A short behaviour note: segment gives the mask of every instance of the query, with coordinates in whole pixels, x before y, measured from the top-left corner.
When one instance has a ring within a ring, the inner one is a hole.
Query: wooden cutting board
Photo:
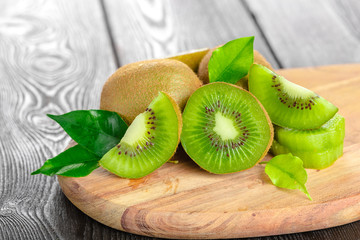
[[[310,201],[304,194],[297,190],[288,190],[275,187],[265,173],[263,165],[258,165],[251,169],[239,173],[223,175],[214,175],[202,170],[195,164],[180,150],[175,159],[180,160],[179,164],[166,163],[159,169],[146,177],[135,180],[122,179],[100,168],[86,177],[81,178],[59,177],[58,179],[63,191],[70,201],[87,215],[104,224],[117,229],[132,233],[154,237],[195,239],[232,238],[273,235],[306,231],[326,228],[360,220],[360,64],[351,64],[310,68],[282,70],[278,72],[289,79],[318,93],[339,107],[339,113],[346,118],[346,133],[343,157],[337,160],[333,166],[323,170],[307,170],[308,177],[307,187],[314,201]],[[270,160],[269,155],[264,160]]]

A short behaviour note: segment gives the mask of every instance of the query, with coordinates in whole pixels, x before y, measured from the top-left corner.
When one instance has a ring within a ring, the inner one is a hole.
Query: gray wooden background
[[[77,109],[98,108],[101,89],[105,80],[119,66],[139,60],[162,57],[182,51],[219,45],[235,38],[254,35],[256,48],[277,68],[286,68],[360,62],[360,0],[247,0],[136,0],[0,0],[0,239],[150,239],[145,237],[129,234],[109,228],[89,218],[70,203],[62,193],[55,177],[30,176],[30,172],[40,167],[45,160],[61,152],[70,140],[59,126],[45,116],[46,113],[60,114]],[[254,239],[302,240],[307,239],[360,239],[360,221],[339,227],[312,232]]]

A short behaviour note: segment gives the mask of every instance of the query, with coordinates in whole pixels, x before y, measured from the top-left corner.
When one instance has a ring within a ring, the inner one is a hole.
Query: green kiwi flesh
[[[249,91],[255,95],[263,105],[268,113],[273,123],[280,126],[296,129],[313,129],[318,128],[333,117],[338,110],[338,108],[331,103],[310,90],[293,83],[278,75],[262,65],[255,64],[250,68],[249,75]]]
[[[171,158],[178,146],[182,122],[180,112],[175,103],[167,94],[160,92],[158,96],[153,100],[146,110],[138,115],[128,129],[118,145],[105,154],[99,162],[102,167],[115,174],[121,177],[128,178],[139,178],[149,174],[158,168]]]
[[[264,157],[272,143],[273,135],[273,129],[270,119],[265,110],[257,99],[249,92],[234,85],[220,82],[205,85],[194,92],[189,99],[183,113],[183,130],[181,136],[181,142],[184,149],[189,156],[202,168],[212,173],[220,174],[238,172],[252,167]]]
[[[270,151],[275,155],[290,153],[301,158],[303,160],[305,168],[322,169],[332,165],[343,153],[343,145],[345,133],[345,120],[341,115],[337,114],[335,116],[319,128],[312,130],[298,130],[274,126],[274,140]]]

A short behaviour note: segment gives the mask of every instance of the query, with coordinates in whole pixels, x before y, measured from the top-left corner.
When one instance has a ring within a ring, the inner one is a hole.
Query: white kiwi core
[[[213,129],[214,132],[220,136],[223,141],[236,139],[235,138],[238,136],[239,133],[237,129],[235,128],[233,120],[225,116],[220,112],[217,112],[215,115],[215,126]]]
[[[145,124],[146,122],[145,113],[141,113],[136,117],[127,130],[121,141],[127,144],[132,146],[136,144],[139,140],[143,139],[146,133],[147,129]]]
[[[284,87],[283,87],[282,91],[286,92],[287,94],[295,99],[309,98],[315,96],[314,92],[311,91],[301,86],[291,82],[281,77],[281,78],[280,82],[282,83]]]

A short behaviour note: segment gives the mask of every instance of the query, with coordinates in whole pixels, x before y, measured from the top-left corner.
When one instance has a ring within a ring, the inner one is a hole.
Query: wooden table
[[[100,89],[108,76],[119,66],[139,60],[162,57],[187,50],[218,45],[238,37],[254,35],[256,48],[277,68],[286,68],[360,62],[360,2],[356,0],[303,0],[299,1],[275,0],[250,0],[246,1],[232,0],[170,0],[166,1],[126,0],[85,0],[69,1],[63,0],[39,1],[1,0],[0,5],[0,239],[150,239],[109,228],[91,219],[71,204],[63,194],[55,177],[49,177],[41,175],[31,177],[30,173],[42,165],[45,160],[61,152],[70,140],[59,126],[45,116],[46,113],[59,114],[78,109],[99,108]],[[345,225],[329,229],[288,235],[258,238],[253,239],[279,239],[283,240],[318,239],[360,239],[360,221]]]

